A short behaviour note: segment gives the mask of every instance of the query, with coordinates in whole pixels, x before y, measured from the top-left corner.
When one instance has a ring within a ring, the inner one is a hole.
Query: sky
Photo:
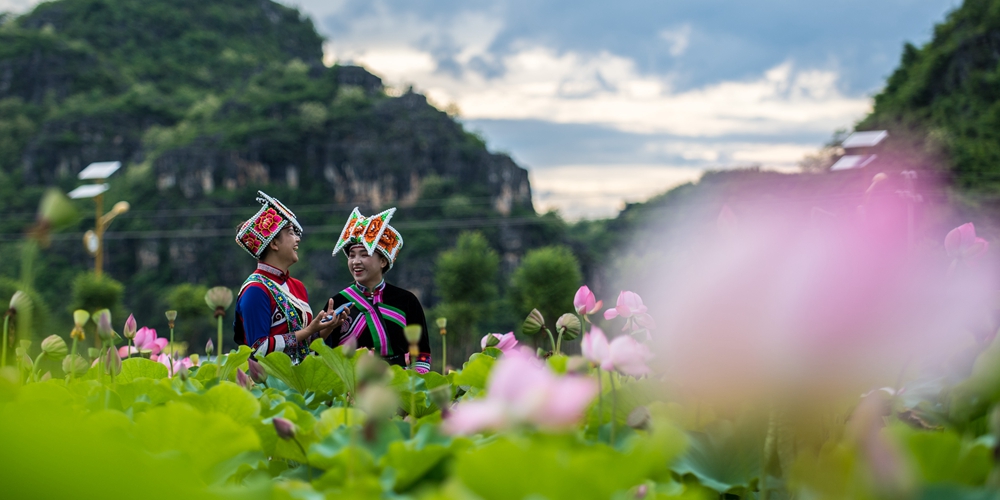
[[[530,173],[537,210],[557,209],[569,219],[613,216],[626,202],[641,201],[681,183],[696,180],[703,170],[750,166],[793,171],[799,159],[823,146],[837,129],[849,129],[871,109],[871,99],[897,64],[905,41],[920,45],[930,40],[934,25],[960,4],[958,0],[842,0],[834,2],[791,0],[616,0],[282,0],[308,14],[325,41],[326,63],[362,64],[397,92],[411,86],[440,108],[454,111],[468,129],[482,135],[491,151],[507,153]],[[38,2],[31,0],[0,0],[0,10],[23,11]]]

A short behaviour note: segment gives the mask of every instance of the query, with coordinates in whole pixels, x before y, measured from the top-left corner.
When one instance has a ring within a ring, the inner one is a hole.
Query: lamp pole
[[[96,183],[79,186],[68,194],[71,199],[95,198],[95,227],[84,234],[84,245],[90,254],[95,257],[95,275],[101,276],[103,272],[103,237],[108,224],[117,216],[128,211],[130,207],[128,202],[123,201],[116,203],[108,213],[102,215],[103,211],[103,194],[110,188],[104,181],[119,169],[121,165],[119,161],[93,163],[80,172],[78,178],[82,180],[91,180]]]

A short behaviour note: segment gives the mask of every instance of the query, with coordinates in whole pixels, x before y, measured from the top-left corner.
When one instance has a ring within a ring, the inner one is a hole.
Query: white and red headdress
[[[257,201],[263,205],[261,209],[241,226],[236,236],[236,241],[253,256],[259,259],[262,252],[286,225],[291,224],[300,236],[303,231],[294,214],[278,200],[269,196],[261,191],[258,191]]]
[[[346,254],[354,245],[362,245],[371,256],[377,249],[388,261],[388,268],[391,268],[403,244],[403,240],[399,232],[388,224],[396,209],[391,208],[376,215],[367,217],[362,215],[356,206],[343,229],[333,250],[334,257],[342,249]]]

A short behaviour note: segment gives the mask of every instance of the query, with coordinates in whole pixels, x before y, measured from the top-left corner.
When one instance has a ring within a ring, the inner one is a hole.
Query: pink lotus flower
[[[622,291],[618,297],[616,307],[606,310],[604,316],[606,320],[610,320],[620,316],[624,318],[628,318],[634,315],[646,313],[647,309],[643,303],[641,297],[633,292],[629,291]]]
[[[945,247],[949,256],[958,259],[975,259],[980,257],[987,251],[989,244],[985,239],[976,236],[976,232],[973,223],[966,223],[950,231],[945,238]]]
[[[640,328],[651,329],[655,328],[655,323],[651,316],[646,313],[647,309],[639,295],[630,291],[622,291],[618,298],[616,307],[605,311],[604,316],[606,320],[611,320],[620,316],[627,319],[626,324],[623,328],[624,331],[630,328],[634,330]]]
[[[135,338],[137,331],[137,324],[134,315],[130,314],[125,323],[123,331],[123,335],[125,338],[130,340]]]
[[[168,354],[164,354],[157,357],[156,361],[164,365],[168,368],[168,376],[171,377],[180,372],[185,371],[193,366],[194,366],[189,357],[188,357],[175,361],[174,362]]]
[[[514,349],[518,344],[513,331],[505,334],[498,334],[496,333],[488,334],[482,338],[481,343],[482,350],[488,346],[489,340],[491,336],[498,339],[499,343],[493,346],[494,347],[501,350],[502,352],[507,353]]]
[[[134,340],[134,345],[130,348],[126,346],[119,347],[119,354],[122,358],[126,358],[132,354],[137,354],[144,350],[150,350],[150,359],[156,361],[158,355],[168,344],[169,340],[165,338],[158,338],[155,329],[143,327],[136,332]]]
[[[599,310],[603,305],[603,301],[598,301],[592,291],[585,285],[579,288],[574,297],[574,307],[577,313],[581,315],[588,315],[593,314]]]
[[[602,369],[608,371],[617,371],[623,374],[637,377],[650,373],[647,361],[653,357],[646,346],[638,342],[629,335],[623,335],[615,338],[609,343],[600,328],[595,327],[582,338],[581,348],[584,358],[598,365]]]
[[[597,385],[593,379],[577,376],[559,376],[526,350],[513,349],[495,364],[487,384],[487,394],[485,398],[461,403],[450,413],[443,426],[445,431],[452,434],[471,434],[487,430],[499,430],[514,426],[528,424],[547,429],[560,429],[573,426],[581,419],[586,409],[597,394]]]

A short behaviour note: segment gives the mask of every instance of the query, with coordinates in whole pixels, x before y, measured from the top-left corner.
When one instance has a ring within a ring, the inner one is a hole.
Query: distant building
[[[876,160],[878,155],[876,153],[880,146],[888,136],[888,132],[884,130],[872,131],[855,132],[845,139],[841,146],[845,149],[845,154],[830,167],[830,171],[864,168]]]

